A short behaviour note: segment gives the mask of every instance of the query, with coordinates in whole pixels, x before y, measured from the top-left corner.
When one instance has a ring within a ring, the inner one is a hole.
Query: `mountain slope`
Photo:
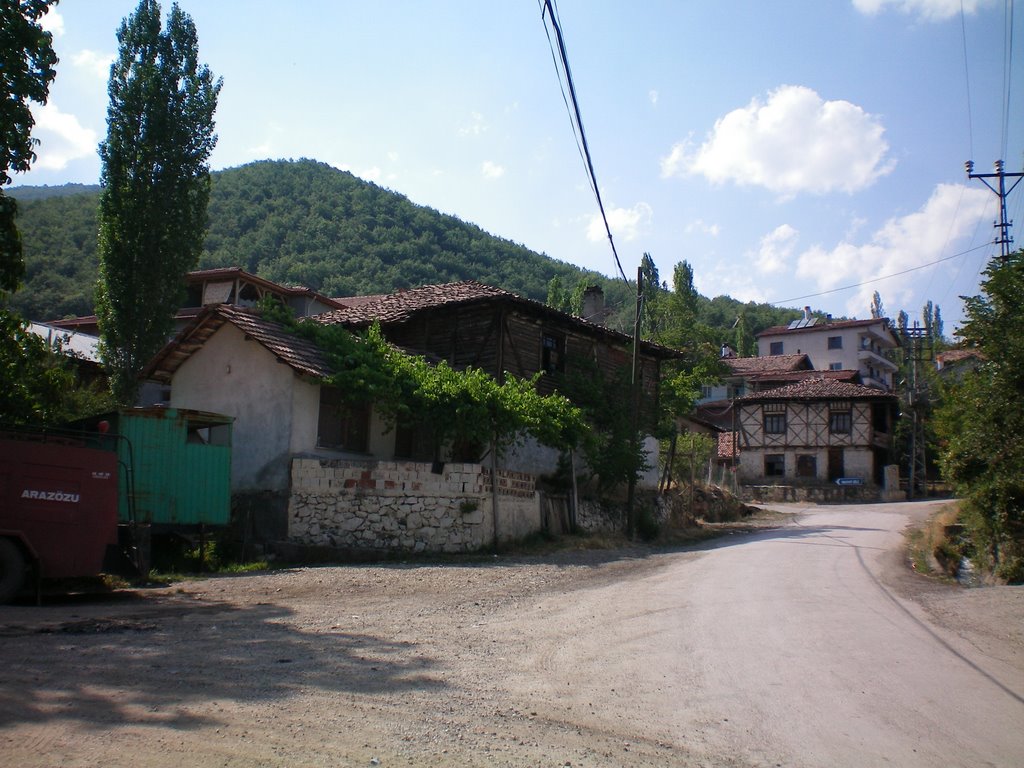
[[[551,278],[557,277],[570,293],[581,277],[604,288],[607,305],[615,311],[610,324],[625,331],[632,329],[634,291],[622,282],[537,253],[521,245],[491,235],[474,225],[413,203],[404,196],[313,160],[261,161],[214,173],[209,210],[210,225],[199,267],[239,266],[277,283],[305,285],[332,296],[366,295],[434,283],[473,279],[543,301]],[[10,304],[28,318],[39,320],[92,313],[97,271],[96,239],[99,186],[69,185],[62,187],[14,187],[9,192],[19,200],[19,217],[27,268],[26,281]],[[730,329],[739,314],[745,313],[750,331],[789,321],[794,311],[718,297],[712,300],[700,298],[698,312],[703,322],[721,331],[722,340],[731,342],[735,335]]]

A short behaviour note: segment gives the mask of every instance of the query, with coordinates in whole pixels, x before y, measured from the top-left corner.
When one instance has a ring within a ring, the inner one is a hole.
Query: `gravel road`
[[[499,766],[1024,766],[1024,592],[1019,588],[962,589],[923,579],[908,570],[901,554],[901,529],[935,509],[922,503],[790,509],[792,520],[771,531],[729,536],[690,550],[573,551],[540,558],[493,558],[458,564],[400,564],[311,568],[185,582],[171,587],[0,609],[0,764],[15,766],[112,766],[167,767],[436,765]]]

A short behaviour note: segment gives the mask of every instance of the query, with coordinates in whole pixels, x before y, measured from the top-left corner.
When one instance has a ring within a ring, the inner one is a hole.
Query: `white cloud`
[[[883,137],[884,130],[878,118],[847,101],[825,101],[812,89],[802,86],[783,86],[770,93],[764,103],[755,97],[746,108],[734,110],[716,121],[713,131],[701,147],[691,154],[686,143],[675,145],[662,163],[662,177],[701,174],[714,183],[732,181],[741,185],[758,185],[784,196],[805,192],[821,194],[836,191],[853,192],[867,187],[892,170],[893,162],[886,158],[888,146]]]
[[[758,251],[754,256],[756,269],[763,274],[774,274],[783,272],[787,270],[799,235],[798,231],[788,224],[783,224],[761,238]]]
[[[653,211],[652,207],[644,202],[639,202],[631,208],[625,208],[605,207],[608,223],[614,238],[624,241],[634,240],[640,233],[643,227],[651,222]],[[594,214],[589,221],[587,231],[587,236],[589,240],[596,242],[606,239],[607,235],[603,222],[599,214]]]
[[[844,241],[827,250],[819,246],[812,247],[798,256],[796,276],[813,280],[819,290],[829,290],[903,272],[935,261],[949,254],[953,242],[962,242],[973,234],[977,223],[991,204],[992,195],[987,190],[941,183],[921,209],[907,215],[890,219],[862,245]],[[915,288],[921,281],[922,272],[911,272],[887,279],[881,284],[876,283],[860,286],[847,304],[846,311],[852,316],[865,316],[875,289],[882,292],[889,306],[905,306],[910,302]]]
[[[362,179],[375,182],[379,182],[382,177],[382,171],[377,165],[364,170],[357,175]]]
[[[982,7],[998,5],[997,0],[853,0],[854,7],[860,12],[867,15],[876,15],[890,7],[905,14],[918,16],[929,21],[942,21],[958,15],[962,7],[964,14],[974,14]]]
[[[695,219],[686,225],[684,232],[687,234],[699,233],[706,234],[716,238],[720,233],[720,226],[717,224],[708,224],[701,219]]]
[[[648,98],[652,105],[657,106],[659,98],[659,93],[656,89],[651,89],[648,94]]]
[[[105,82],[109,79],[110,71],[110,67],[115,58],[113,54],[105,54],[85,49],[73,55],[71,60],[75,67],[83,70]]]
[[[471,114],[469,121],[458,128],[458,134],[461,136],[477,136],[487,131],[488,127],[482,114],[474,111]]]
[[[387,153],[388,160],[392,163],[396,163],[400,160],[399,152],[392,150]]]
[[[97,135],[94,131],[81,125],[75,115],[62,113],[52,100],[48,104],[32,108],[35,121],[32,135],[40,141],[37,151],[38,158],[35,166],[49,170],[61,170],[74,160],[91,155],[97,151]]]
[[[62,15],[56,10],[52,8],[40,19],[40,25],[44,31],[50,32],[55,37],[61,37],[64,33],[64,21]]]
[[[482,163],[481,171],[484,178],[489,179],[497,179],[503,176],[505,172],[505,168],[489,160]]]

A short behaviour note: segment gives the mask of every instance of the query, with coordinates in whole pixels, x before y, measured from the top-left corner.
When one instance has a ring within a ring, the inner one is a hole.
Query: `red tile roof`
[[[814,377],[792,384],[742,396],[736,400],[747,402],[771,400],[842,400],[865,399],[892,399],[896,396],[879,389],[823,377]]]
[[[806,354],[790,354],[769,356],[722,358],[721,362],[728,366],[735,375],[746,376],[757,374],[787,372],[811,368],[810,362]]]
[[[365,328],[376,322],[386,325],[410,322],[421,312],[442,307],[453,307],[491,301],[506,302],[536,316],[551,318],[575,326],[587,333],[613,339],[621,344],[632,344],[632,336],[563,312],[542,303],[496,287],[470,280],[460,282],[429,285],[377,297],[366,297],[373,300],[357,302],[343,308],[324,313],[315,317],[316,321],[328,324],[339,324],[353,328]],[[662,358],[679,357],[680,353],[676,350],[650,342],[642,342],[641,347],[646,353]],[[339,302],[348,303],[350,299],[340,298]]]
[[[255,312],[230,305],[221,304],[207,307],[151,360],[143,374],[144,378],[168,383],[175,371],[217,331],[225,324],[235,325],[248,338],[257,342],[274,355],[278,361],[288,365],[299,375],[321,378],[331,375],[332,371],[323,354],[314,344],[289,333],[279,324],[261,319]]]
[[[775,382],[796,382],[811,378],[820,378],[859,383],[861,373],[857,370],[817,370],[809,369],[803,370],[752,375],[748,377],[748,381],[752,383]]]

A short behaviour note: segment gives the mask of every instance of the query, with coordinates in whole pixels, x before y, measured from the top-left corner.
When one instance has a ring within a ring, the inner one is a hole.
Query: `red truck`
[[[30,573],[38,579],[94,576],[104,571],[105,558],[116,556],[118,549],[118,455],[114,449],[107,450],[97,442],[91,445],[84,439],[40,433],[0,432],[0,603],[8,602],[23,588]]]

